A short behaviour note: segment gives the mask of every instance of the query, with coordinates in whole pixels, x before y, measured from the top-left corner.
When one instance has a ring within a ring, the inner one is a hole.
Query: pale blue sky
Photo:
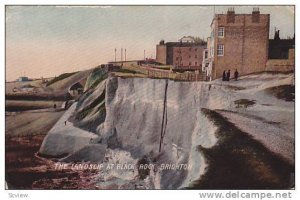
[[[90,68],[114,59],[114,48],[127,48],[127,59],[139,59],[143,58],[143,51],[145,48],[147,56],[155,58],[155,46],[162,38],[166,41],[176,41],[183,36],[188,35],[197,36],[205,38],[209,36],[210,28],[210,24],[214,13],[225,13],[229,6],[148,6],[76,7],[32,6],[8,6],[6,9],[6,36],[7,80],[12,80],[19,76],[24,74],[31,77],[52,76],[65,72]],[[261,13],[271,14],[270,31],[270,35],[273,37],[275,25],[279,30],[282,38],[294,35],[294,8],[286,6],[259,6]],[[234,6],[236,13],[251,13],[253,6]]]

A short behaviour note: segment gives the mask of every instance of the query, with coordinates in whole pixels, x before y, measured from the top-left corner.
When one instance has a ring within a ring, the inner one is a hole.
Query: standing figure
[[[226,70],[224,70],[223,73],[222,81],[226,81]]]
[[[228,82],[230,79],[230,70],[228,70],[226,79],[227,79]]]
[[[237,70],[237,68],[234,73],[234,77],[236,82],[238,80],[238,76],[239,74]]]

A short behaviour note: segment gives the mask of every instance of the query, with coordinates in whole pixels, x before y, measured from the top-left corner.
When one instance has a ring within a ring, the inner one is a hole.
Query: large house
[[[269,36],[269,32],[270,14],[260,14],[259,8],[254,8],[252,14],[236,14],[232,8],[228,10],[227,14],[216,14],[211,23],[211,34],[207,42],[207,47],[203,54],[203,58],[202,69],[210,79],[215,79],[221,77],[224,70],[229,70],[234,71],[237,69],[240,75],[249,74],[255,72],[264,71],[268,60]]]

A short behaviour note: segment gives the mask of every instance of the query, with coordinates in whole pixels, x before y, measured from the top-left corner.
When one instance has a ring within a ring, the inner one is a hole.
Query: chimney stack
[[[258,7],[254,7],[252,13],[252,22],[255,23],[259,23],[260,13],[259,8]]]
[[[235,14],[234,7],[230,7],[227,12],[227,23],[234,23],[235,21]]]

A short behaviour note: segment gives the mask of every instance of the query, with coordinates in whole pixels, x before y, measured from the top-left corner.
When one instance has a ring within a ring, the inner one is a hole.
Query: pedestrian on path
[[[223,71],[223,76],[222,81],[226,81],[226,70]]]
[[[235,81],[239,80],[238,79],[239,72],[238,74],[237,68],[234,73]]]
[[[230,70],[227,71],[227,76],[226,77],[227,81],[230,81]]]

